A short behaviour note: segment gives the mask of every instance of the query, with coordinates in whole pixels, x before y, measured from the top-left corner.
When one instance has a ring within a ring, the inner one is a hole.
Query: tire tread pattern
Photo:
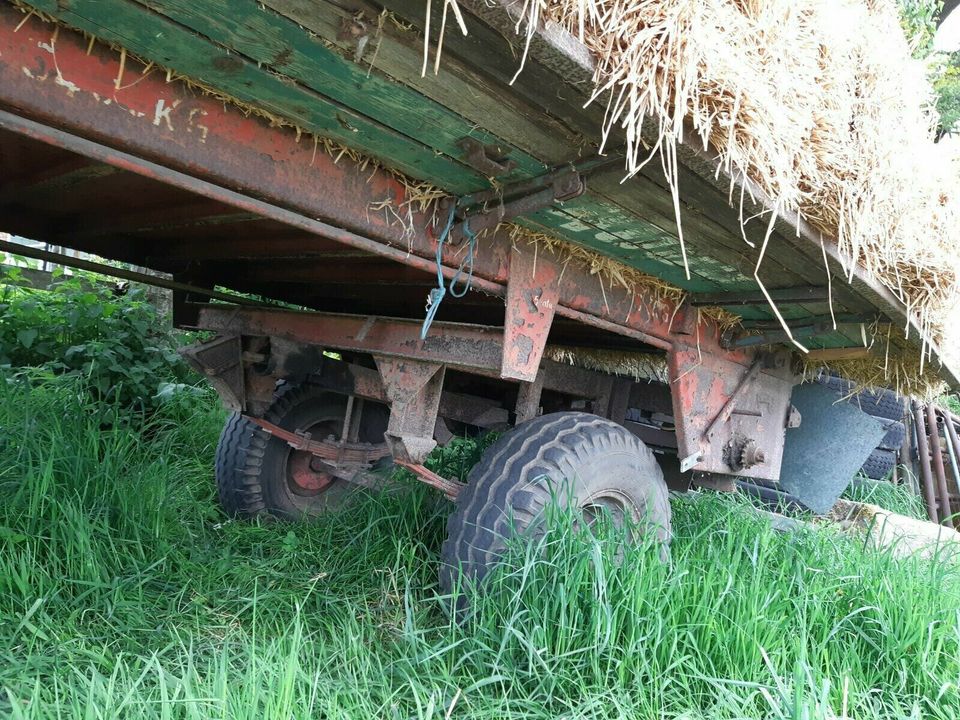
[[[876,448],[870,455],[861,467],[861,472],[868,477],[875,480],[882,480],[886,478],[892,470],[896,462],[897,455],[895,451],[881,448]]]
[[[668,491],[652,452],[635,436],[623,427],[604,418],[580,412],[563,412],[543,416],[522,424],[505,434],[486,450],[480,461],[471,472],[457,502],[457,510],[448,517],[446,539],[441,552],[441,587],[446,591],[452,590],[459,575],[475,582],[481,580],[506,549],[506,538],[513,531],[522,532],[528,529],[550,500],[550,477],[561,477],[563,468],[588,463],[592,457],[624,452],[639,458],[652,481],[648,490],[647,514],[660,528],[660,536],[666,543],[670,532],[670,512]]]
[[[216,455],[215,470],[219,502],[225,513],[230,517],[252,518],[267,510],[263,492],[262,477],[264,452],[272,436],[246,419],[239,413],[234,412],[228,419],[219,439]],[[315,395],[330,393],[317,386],[306,383],[302,385],[283,383],[275,393],[273,402],[263,418],[278,425],[291,408]]]
[[[831,389],[848,402],[856,406],[865,413],[874,417],[900,421],[905,415],[904,398],[892,390],[886,388],[857,390],[857,386],[849,380],[829,375],[822,375],[816,381]]]

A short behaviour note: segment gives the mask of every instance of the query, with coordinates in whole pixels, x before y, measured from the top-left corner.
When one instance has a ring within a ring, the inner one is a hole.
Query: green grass
[[[853,483],[844,493],[842,497],[851,501],[874,504],[890,511],[916,519],[927,520],[927,512],[923,498],[912,493],[904,484],[896,485],[886,481],[878,481],[862,478],[859,483]]]
[[[104,430],[77,387],[60,382],[34,387],[0,384],[0,716],[16,718],[662,718],[832,718],[846,712],[853,718],[960,718],[960,578],[957,567],[890,558],[828,533],[775,534],[741,505],[715,496],[674,502],[675,537],[668,565],[649,547],[623,549],[614,531],[578,535],[561,512],[537,548],[517,548],[461,627],[450,620],[436,586],[438,554],[449,505],[419,485],[364,500],[351,509],[309,525],[227,523],[214,506],[210,464],[222,417],[212,396],[167,404],[146,428],[120,420]],[[451,451],[454,463],[466,464],[463,453]]]

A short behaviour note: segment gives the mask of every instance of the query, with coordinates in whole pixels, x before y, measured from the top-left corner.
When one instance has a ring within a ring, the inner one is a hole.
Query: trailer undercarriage
[[[800,369],[777,326],[748,310],[767,300],[747,286],[680,293],[648,276],[598,261],[566,244],[515,233],[502,223],[574,201],[611,168],[607,159],[545,166],[536,176],[440,199],[395,173],[318,138],[244,111],[180,78],[0,3],[0,230],[169,274],[174,292],[174,324],[214,335],[184,352],[236,414],[225,431],[220,456],[229,466],[220,478],[227,511],[292,515],[322,510],[333,487],[376,484],[374,469],[387,456],[454,500],[465,486],[432,474],[422,463],[435,446],[463,433],[506,430],[505,449],[537,428],[561,434],[543,438],[545,450],[568,458],[555,467],[590,474],[571,457],[605,458],[601,448],[621,448],[623,464],[608,467],[610,474],[649,473],[643,488],[624,481],[629,497],[596,487],[582,507],[619,506],[621,514],[666,504],[664,481],[729,489],[735,476],[772,481],[779,479],[786,429],[802,422],[789,401]],[[551,347],[641,356],[662,369],[661,376],[644,378],[551,361]],[[902,311],[884,292],[862,279],[856,290],[835,288],[841,322],[859,324]],[[786,278],[770,292],[804,321],[811,334],[822,334],[829,289],[819,284],[791,285]],[[488,146],[465,137],[463,161],[496,175],[509,165]],[[722,191],[701,182],[685,201],[694,214],[709,208],[729,219]],[[708,307],[744,307],[745,327],[732,330]],[[264,490],[267,459],[275,455],[277,497]],[[535,465],[527,464],[512,479],[536,484]],[[479,522],[486,506],[473,498],[461,507],[477,509],[465,522]],[[798,254],[799,264],[822,260],[812,245]],[[437,320],[424,323],[424,301],[431,296]],[[342,128],[353,127],[346,111],[330,118]],[[577,441],[560,447],[556,438],[575,429]],[[846,348],[822,347],[823,357],[862,349]],[[442,299],[455,281],[464,294]]]

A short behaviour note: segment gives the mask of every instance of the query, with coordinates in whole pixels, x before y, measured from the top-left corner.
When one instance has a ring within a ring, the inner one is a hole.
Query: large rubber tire
[[[881,440],[877,447],[881,449],[897,451],[901,449],[906,431],[904,423],[897,420],[892,420],[880,419],[885,428],[885,435]]]
[[[561,412],[542,416],[511,429],[490,446],[471,472],[447,524],[448,536],[441,551],[440,587],[446,591],[481,581],[505,552],[509,538],[531,534],[542,524],[544,510],[554,495],[560,503],[589,512],[603,507],[616,511],[616,502],[636,521],[647,520],[666,548],[670,535],[670,507],[667,487],[653,453],[634,435],[620,425],[593,415],[577,412]]]
[[[896,451],[878,448],[871,453],[861,468],[860,472],[869,478],[877,480],[882,480],[887,478],[896,463],[897,455]]]
[[[901,421],[905,415],[904,398],[892,390],[886,389],[864,390],[858,391],[855,384],[842,378],[824,374],[817,377],[817,382],[826,386],[867,414],[879,418]]]
[[[283,441],[270,435],[237,413],[233,413],[224,427],[217,447],[215,469],[219,501],[225,513],[233,517],[250,518],[264,513],[281,519],[294,520],[316,515],[343,505],[354,492],[356,486],[336,478],[322,490],[311,492],[300,489],[290,480],[288,465],[295,451]],[[307,383],[302,385],[284,384],[276,392],[273,403],[264,416],[266,420],[288,430],[312,430],[339,434],[347,404],[346,397]],[[384,407],[365,402],[360,428],[359,441],[375,443],[382,442],[389,412]]]

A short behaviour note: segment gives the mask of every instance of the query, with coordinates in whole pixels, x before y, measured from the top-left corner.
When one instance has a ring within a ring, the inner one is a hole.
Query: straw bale
[[[902,337],[879,332],[867,339],[871,352],[865,357],[831,361],[827,363],[804,360],[803,377],[811,380],[825,367],[858,384],[858,391],[870,388],[890,388],[901,394],[916,397],[927,402],[932,401],[947,390],[947,385],[939,375],[940,364],[929,357],[921,358],[920,353],[915,347],[906,344]]]

